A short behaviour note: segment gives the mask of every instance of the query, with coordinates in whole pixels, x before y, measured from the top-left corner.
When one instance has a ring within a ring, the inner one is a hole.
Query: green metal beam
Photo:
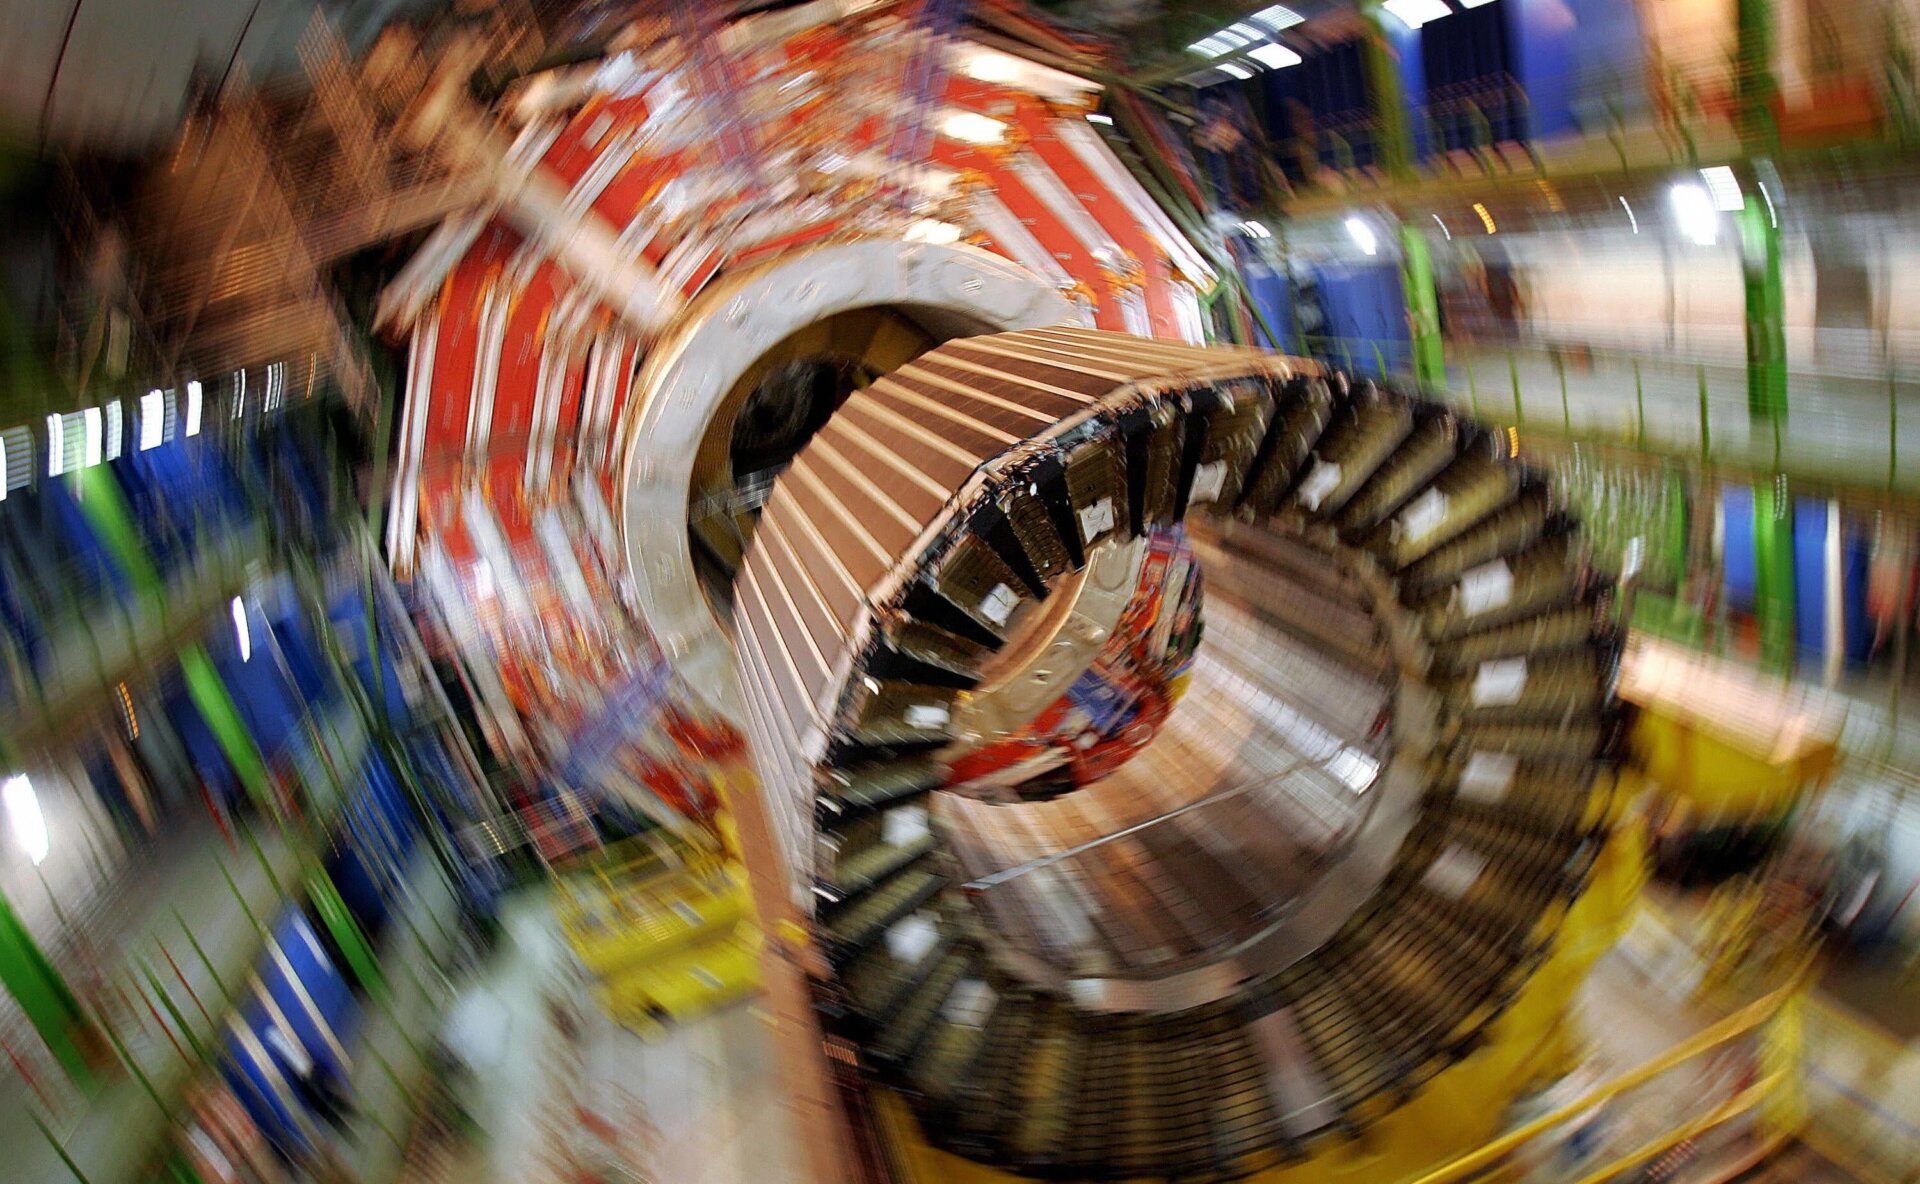
[[[91,1024],[85,1010],[57,970],[47,958],[4,896],[0,896],[0,982],[21,1008],[50,1051],[82,1090],[91,1090],[96,1081],[84,1047]]]
[[[1745,326],[1749,415],[1754,427],[1772,432],[1774,464],[1779,466],[1788,406],[1780,232],[1772,215],[1757,196],[1748,196],[1737,216],[1742,248],[1745,291]]]
[[[1416,382],[1423,391],[1435,392],[1445,390],[1446,378],[1439,321],[1439,308],[1430,248],[1425,235],[1402,222],[1398,228],[1402,249],[1401,276],[1409,323],[1413,369]]]
[[[1773,70],[1776,20],[1774,0],[1736,0],[1736,69],[1735,88],[1738,128],[1743,143],[1749,151],[1772,152],[1778,147],[1778,129],[1775,111],[1779,85]]]
[[[193,644],[180,651],[179,662],[190,700],[199,711],[249,795],[270,816],[277,816],[273,791],[265,763],[214,664],[202,646]]]
[[[1372,107],[1376,122],[1376,157],[1382,170],[1391,181],[1412,180],[1415,158],[1407,113],[1407,104],[1400,76],[1397,52],[1388,37],[1382,20],[1380,0],[1362,0],[1357,9],[1365,31],[1361,41]]]
[[[1753,519],[1756,571],[1756,614],[1759,624],[1762,667],[1777,674],[1790,674],[1793,668],[1796,637],[1792,500],[1785,476],[1776,476],[1770,481],[1759,481],[1754,486]]]

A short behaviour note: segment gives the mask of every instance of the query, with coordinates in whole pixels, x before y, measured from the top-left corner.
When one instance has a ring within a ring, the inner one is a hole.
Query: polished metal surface
[[[840,1021],[873,1067],[909,1088],[929,1136],[952,1151],[1013,1169],[1122,1178],[1213,1170],[1374,1120],[1464,1053],[1534,966],[1602,836],[1614,647],[1585,586],[1570,526],[1496,438],[1421,402],[1252,351],[1199,349],[1087,330],[1043,329],[947,342],[851,398],[776,483],[736,586],[738,662],[760,774],[792,840],[791,866],[848,996]],[[1079,680],[1093,670],[1121,689],[1131,673],[1102,665],[1114,632],[1149,626],[1113,606],[1153,582],[1126,554],[1185,522],[1203,575],[1202,640],[1167,711],[1141,720],[1098,774],[1021,790],[1059,760],[1044,751],[980,781],[948,776],[994,741],[1059,712],[1089,711],[1088,743],[1113,739]]]

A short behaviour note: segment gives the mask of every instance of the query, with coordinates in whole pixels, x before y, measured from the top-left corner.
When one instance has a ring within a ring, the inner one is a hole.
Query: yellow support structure
[[[746,875],[738,860],[649,835],[637,857],[623,853],[559,880],[556,908],[562,932],[585,967],[599,980],[594,993],[605,1011],[616,1020],[648,1036],[660,1034],[667,1022],[688,1019],[751,993],[760,987],[758,934],[752,926]]]
[[[1636,637],[1622,660],[1619,695],[1638,709],[1630,745],[1638,767],[1669,796],[1686,806],[1691,819],[1703,823],[1780,819],[1806,792],[1821,786],[1836,761],[1841,719],[1797,687],[1764,674],[1651,639]]]

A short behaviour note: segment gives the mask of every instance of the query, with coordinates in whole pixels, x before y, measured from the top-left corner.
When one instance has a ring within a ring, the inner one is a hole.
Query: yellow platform
[[[611,1018],[646,1035],[656,1034],[665,1023],[688,1019],[752,993],[760,986],[758,934],[751,921],[745,871],[737,861],[724,855],[690,851],[676,841],[647,836],[640,844],[560,879],[556,909],[563,934],[579,960],[596,977],[595,997]]]
[[[1779,819],[1808,792],[1823,784],[1837,757],[1842,717],[1818,693],[1740,666],[1654,640],[1636,637],[1622,659],[1619,696],[1638,709],[1631,733],[1632,755],[1645,777],[1686,809],[1692,821],[1707,824]]]

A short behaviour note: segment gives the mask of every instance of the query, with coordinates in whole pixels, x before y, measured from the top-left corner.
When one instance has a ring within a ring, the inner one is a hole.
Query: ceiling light
[[[1450,230],[1445,223],[1437,213],[1431,215],[1433,219],[1442,231],[1446,241],[1451,241],[1452,237]]]
[[[1632,231],[1636,236],[1639,231],[1637,217],[1624,195],[1620,195],[1618,199],[1629,220]]]
[[[46,418],[48,441],[48,477],[58,477],[63,474],[65,466],[65,437],[62,414],[50,413]]]
[[[1003,122],[974,112],[960,111],[947,115],[941,126],[943,132],[951,138],[974,144],[988,145],[1001,143],[1007,126]]]
[[[1492,234],[1497,233],[1497,226],[1488,208],[1482,203],[1475,202],[1472,206],[1473,211],[1478,215],[1487,233]]]
[[[1370,225],[1363,219],[1357,216],[1346,218],[1345,229],[1364,255],[1371,257],[1377,255],[1378,245],[1377,236]]]
[[[146,391],[140,398],[140,450],[143,454],[156,448],[167,439],[167,395],[161,391]]]
[[[237,596],[231,600],[230,606],[240,657],[243,663],[250,661],[252,650],[250,627],[246,608],[242,598]]]
[[[49,851],[49,839],[44,817],[34,790],[27,775],[16,775],[7,779],[0,791],[11,828],[20,846],[35,866],[41,865]]]
[[[1303,22],[1305,18],[1287,7],[1275,5],[1256,12],[1249,19],[1275,31],[1286,29]]]
[[[1252,237],[1266,239],[1271,237],[1271,232],[1261,222],[1254,220],[1248,220],[1238,223],[1239,228]]]
[[[1229,26],[1222,32],[1230,33],[1245,38],[1248,43],[1257,42],[1266,39],[1266,31],[1247,23],[1241,22]]]
[[[187,399],[187,409],[185,435],[191,437],[199,434],[201,428],[203,388],[201,382],[194,380],[186,383]]]
[[[1114,123],[1113,117],[1101,113],[1093,112],[1086,115],[1087,122],[1108,126],[1112,126]]]
[[[1383,0],[1382,7],[1411,29],[1419,29],[1424,24],[1451,15],[1451,10],[1443,0]]]
[[[1204,57],[1210,58],[1220,56],[1232,51],[1235,47],[1233,43],[1223,40],[1216,36],[1205,38],[1188,45],[1188,51]]]
[[[1699,184],[1683,183],[1674,186],[1669,194],[1670,204],[1677,224],[1683,235],[1697,245],[1710,246],[1717,240],[1718,218],[1712,197],[1706,188]]]
[[[1253,72],[1236,63],[1228,62],[1219,64],[1218,69],[1238,79],[1248,79],[1253,76]]]
[[[1280,69],[1300,64],[1303,60],[1300,54],[1282,45],[1269,43],[1256,47],[1248,52],[1248,57],[1271,69]]]
[[[103,456],[103,431],[102,412],[99,407],[88,407],[82,412],[83,430],[83,465],[89,467],[101,464]]]
[[[1256,32],[1252,36],[1234,31],[1234,27],[1228,27],[1217,31],[1210,39],[1222,41],[1234,48],[1239,48],[1251,44],[1256,41],[1264,39],[1264,34]]]
[[[1744,207],[1744,195],[1732,169],[1726,166],[1716,166],[1699,170],[1702,178],[1705,182],[1715,209],[1722,212],[1736,212]]]

